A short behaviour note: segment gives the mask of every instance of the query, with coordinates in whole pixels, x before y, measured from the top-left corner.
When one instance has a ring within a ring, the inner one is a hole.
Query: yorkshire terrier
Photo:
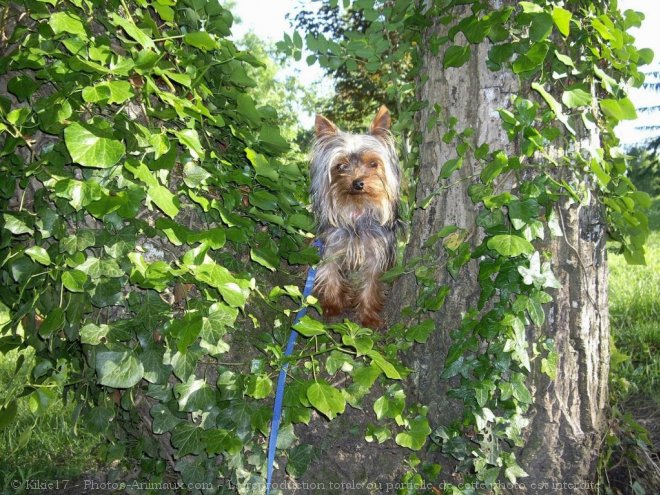
[[[380,313],[385,302],[381,275],[394,265],[396,254],[396,233],[400,192],[401,173],[392,135],[389,130],[391,122],[389,110],[381,105],[366,135],[341,132],[333,122],[317,114],[315,122],[316,141],[313,148],[310,167],[312,208],[318,225],[317,236],[322,243],[322,259],[317,272],[313,293],[319,300],[325,317],[337,316],[347,309],[355,309],[362,325],[374,329],[381,327],[383,323]]]

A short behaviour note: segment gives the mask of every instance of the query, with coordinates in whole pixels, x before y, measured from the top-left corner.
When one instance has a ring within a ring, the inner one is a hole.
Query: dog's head
[[[389,111],[385,106],[381,106],[370,126],[367,134],[354,134],[343,132],[332,122],[323,116],[317,115],[315,123],[316,141],[313,149],[310,168],[312,200],[315,214],[320,223],[347,227],[354,226],[358,219],[369,216],[380,224],[385,225],[395,221],[397,203],[399,199],[400,179],[401,174],[392,136],[389,130],[391,122]]]

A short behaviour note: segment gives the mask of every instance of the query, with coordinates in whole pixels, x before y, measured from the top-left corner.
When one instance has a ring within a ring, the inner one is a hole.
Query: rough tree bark
[[[515,493],[587,493],[595,480],[595,463],[605,424],[609,354],[609,322],[607,314],[607,270],[605,252],[605,230],[597,200],[593,196],[587,205],[562,203],[558,210],[565,235],[547,241],[536,249],[551,251],[554,271],[563,288],[553,292],[554,300],[546,309],[547,316],[544,329],[528,329],[528,342],[536,342],[541,335],[553,337],[559,355],[556,380],[550,380],[540,369],[540,359],[533,360],[528,385],[535,401],[528,414],[530,423],[526,430],[526,446],[516,453],[520,464],[529,475],[508,491]],[[443,69],[442,57],[428,52],[423,57],[423,75],[418,97],[429,103],[419,117],[419,129],[423,130],[416,197],[419,203],[437,188],[440,169],[446,161],[456,157],[454,147],[443,143],[442,138],[447,129],[442,126],[427,127],[433,105],[438,102],[446,117],[458,118],[457,131],[473,128],[476,144],[488,143],[491,150],[501,149],[514,156],[517,147],[508,141],[496,110],[510,106],[511,96],[519,94],[518,77],[507,71],[493,72],[486,67],[488,40],[472,49],[472,59],[464,67]],[[300,431],[303,441],[322,446],[323,453],[300,482],[320,483],[332,480],[358,483],[372,480],[380,489],[325,490],[329,493],[384,493],[385,483],[397,480],[405,468],[404,462],[411,451],[367,444],[361,438],[361,427],[369,422],[370,404],[365,404],[364,412],[352,410],[331,424],[314,424],[307,432]],[[450,339],[450,331],[459,325],[464,311],[475,306],[479,296],[477,261],[473,260],[463,267],[456,281],[444,270],[438,270],[438,284],[449,284],[452,290],[443,307],[435,316],[437,330],[424,346],[414,347],[406,363],[415,371],[406,386],[407,404],[428,404],[432,428],[447,424],[461,415],[460,404],[450,401],[445,393],[453,384],[440,377]],[[433,200],[427,208],[414,213],[406,260],[419,256],[428,237],[448,225],[456,225],[470,232],[473,246],[479,243],[481,235],[474,223],[480,209],[471,203],[467,193],[470,177],[480,173],[480,165],[467,155],[461,168],[449,179],[453,185]],[[387,319],[390,324],[399,321],[402,307],[415,305],[417,290],[414,274],[398,280],[390,292]],[[423,456],[442,464],[444,481],[453,482],[451,462],[436,453]],[[443,35],[449,29],[436,20],[424,36]],[[307,488],[297,488],[284,493],[317,493],[310,484]],[[443,264],[444,250],[437,246],[438,265]]]

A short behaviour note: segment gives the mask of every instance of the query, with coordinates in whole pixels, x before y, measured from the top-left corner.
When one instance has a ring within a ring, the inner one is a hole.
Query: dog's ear
[[[391,125],[391,121],[390,114],[388,108],[383,104],[379,109],[374,119],[371,124],[369,132],[373,135],[377,135],[386,133],[389,129]]]
[[[315,130],[317,138],[327,135],[335,135],[338,130],[335,124],[328,119],[322,116],[317,114],[315,120]]]

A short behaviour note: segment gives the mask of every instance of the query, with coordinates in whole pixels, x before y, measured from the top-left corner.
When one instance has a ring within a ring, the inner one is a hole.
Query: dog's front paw
[[[335,302],[323,301],[321,305],[323,312],[323,316],[326,318],[330,318],[338,316],[342,313],[343,309],[341,305]]]
[[[380,329],[384,324],[384,320],[376,313],[368,313],[360,315],[360,320],[363,327],[369,328],[375,330]]]

